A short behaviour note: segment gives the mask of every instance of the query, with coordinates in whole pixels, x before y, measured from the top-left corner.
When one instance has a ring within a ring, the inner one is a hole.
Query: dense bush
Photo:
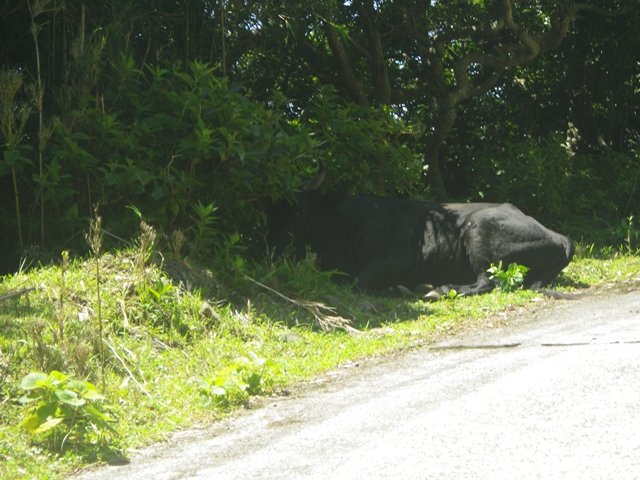
[[[312,108],[299,117],[285,118],[283,100],[266,105],[253,100],[243,86],[220,77],[215,69],[199,62],[189,62],[184,70],[179,67],[137,69],[133,58],[122,55],[96,80],[98,95],[91,95],[83,88],[65,90],[67,104],[60,104],[61,117],[51,124],[50,138],[43,148],[42,176],[37,168],[35,136],[26,137],[27,144],[14,148],[0,163],[0,173],[6,185],[13,172],[19,177],[17,195],[8,199],[0,216],[11,231],[18,231],[24,239],[22,247],[43,242],[54,252],[62,245],[79,253],[85,249],[83,233],[97,206],[109,239],[127,240],[139,224],[138,212],[144,219],[166,233],[178,230],[186,232],[193,253],[209,257],[248,247],[263,251],[264,203],[291,196],[300,183],[316,169],[315,159],[322,158],[331,173],[330,189],[405,193],[418,183],[420,164],[399,137],[411,132],[388,112],[340,104],[328,89],[319,92]],[[11,205],[17,198],[20,212]]]
[[[134,68],[132,60],[123,57],[115,72],[120,78],[105,95],[104,104],[118,106],[112,109],[100,105],[74,112],[74,125],[60,123],[52,142],[52,158],[48,173],[55,167],[58,181],[51,185],[59,215],[71,206],[86,211],[93,202],[100,202],[107,230],[126,237],[136,217],[126,214],[125,206],[134,205],[148,221],[165,230],[195,228],[201,248],[222,244],[224,239],[259,219],[258,200],[264,197],[276,198],[295,185],[299,160],[310,161],[315,144],[303,130],[283,121],[276,112],[266,109],[248,98],[240,85],[232,85],[214,75],[214,69],[197,62],[190,63],[188,73],[175,69],[151,68],[144,72]],[[207,233],[194,227],[215,218]],[[69,175],[64,181],[60,173]]]
[[[328,166],[327,188],[355,193],[365,193],[399,195],[420,194],[424,189],[420,184],[423,169],[421,159],[409,146],[407,142],[414,137],[412,127],[393,115],[390,109],[382,108],[365,108],[352,103],[342,107],[339,99],[331,88],[325,87],[314,96],[310,107],[303,111],[300,118],[316,138],[321,141],[325,160]]]

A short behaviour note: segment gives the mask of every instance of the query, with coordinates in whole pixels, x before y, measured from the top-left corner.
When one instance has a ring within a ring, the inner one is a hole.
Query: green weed
[[[500,261],[498,265],[491,264],[491,265],[487,272],[491,274],[490,279],[498,281],[498,289],[503,292],[512,292],[522,287],[526,273],[529,271],[529,267],[522,266],[515,263],[511,263],[506,270],[502,270],[502,261]]]
[[[633,214],[627,217],[620,219],[618,225],[609,229],[611,235],[614,240],[615,244],[619,244],[619,250],[629,254],[635,254],[640,248],[640,228],[637,223],[637,218],[636,220]]]
[[[107,408],[100,405],[100,401],[106,399],[91,383],[74,379],[57,371],[53,371],[48,374],[40,372],[33,372],[24,377],[21,383],[21,388],[29,393],[20,398],[18,402],[27,407],[22,420],[19,424],[20,427],[34,434],[39,434],[47,432],[53,429],[63,429],[65,433],[59,446],[59,451],[64,451],[65,443],[73,435],[77,442],[84,442],[88,436],[97,436],[99,440],[106,435],[117,435],[117,430],[110,424],[116,420],[106,413]]]
[[[211,378],[197,380],[200,391],[200,398],[204,406],[214,405],[219,408],[227,408],[232,405],[241,403],[250,396],[264,394],[273,381],[273,375],[276,370],[276,365],[272,362],[258,357],[251,352],[251,358],[239,357]]]

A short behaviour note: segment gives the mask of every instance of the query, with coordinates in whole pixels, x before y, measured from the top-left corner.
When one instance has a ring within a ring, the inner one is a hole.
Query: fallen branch
[[[362,333],[349,325],[350,321],[342,317],[334,315],[327,315],[322,312],[322,309],[333,313],[336,309],[319,302],[311,302],[292,299],[273,289],[259,282],[245,274],[242,274],[245,278],[285,300],[297,306],[305,309],[313,315],[318,325],[322,330],[327,331],[336,328],[341,328],[351,333]]]
[[[37,288],[35,287],[30,287],[24,289],[1,296],[0,297],[0,301],[1,301],[17,297],[34,290]]]
[[[141,390],[144,393],[152,400],[152,396],[144,388],[135,378],[132,373],[127,366],[124,361],[117,353],[114,347],[109,344],[107,340],[103,338],[103,342],[106,344],[123,366],[131,378]]]

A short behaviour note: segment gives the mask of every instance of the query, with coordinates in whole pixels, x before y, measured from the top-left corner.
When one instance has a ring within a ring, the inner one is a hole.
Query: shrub
[[[65,442],[73,432],[79,440],[84,440],[88,435],[97,433],[100,437],[105,434],[117,435],[117,430],[110,424],[116,420],[107,415],[99,403],[104,397],[99,393],[94,385],[88,382],[76,380],[58,371],[53,371],[48,374],[40,372],[33,372],[24,377],[21,383],[21,388],[29,393],[20,398],[19,402],[28,406],[20,425],[24,429],[35,434],[44,433],[56,428],[64,428],[66,433],[60,445],[60,451],[64,448]]]
[[[500,261],[498,265],[491,264],[489,269],[487,271],[491,274],[490,279],[497,281],[499,290],[503,292],[511,292],[522,287],[526,273],[529,271],[529,267],[522,266],[515,263],[511,263],[506,270],[502,270],[502,261]]]

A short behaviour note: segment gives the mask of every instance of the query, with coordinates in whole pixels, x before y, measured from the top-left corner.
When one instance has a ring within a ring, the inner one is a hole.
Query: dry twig
[[[136,379],[122,358],[118,354],[113,346],[109,344],[107,340],[103,338],[103,341],[108,347],[112,352],[116,358],[123,366],[129,375],[129,376],[136,384],[141,390],[145,394],[150,398],[153,398]]]
[[[313,315],[317,324],[322,330],[327,331],[336,328],[341,328],[351,333],[361,333],[360,331],[350,326],[350,322],[348,319],[334,315],[327,315],[322,311],[334,312],[335,308],[331,307],[319,302],[312,302],[292,299],[244,274],[243,275],[245,278],[285,300],[297,306],[305,309]]]
[[[1,296],[0,297],[0,301],[1,301],[17,297],[34,290],[37,288],[35,287],[30,287],[14,292]]]

